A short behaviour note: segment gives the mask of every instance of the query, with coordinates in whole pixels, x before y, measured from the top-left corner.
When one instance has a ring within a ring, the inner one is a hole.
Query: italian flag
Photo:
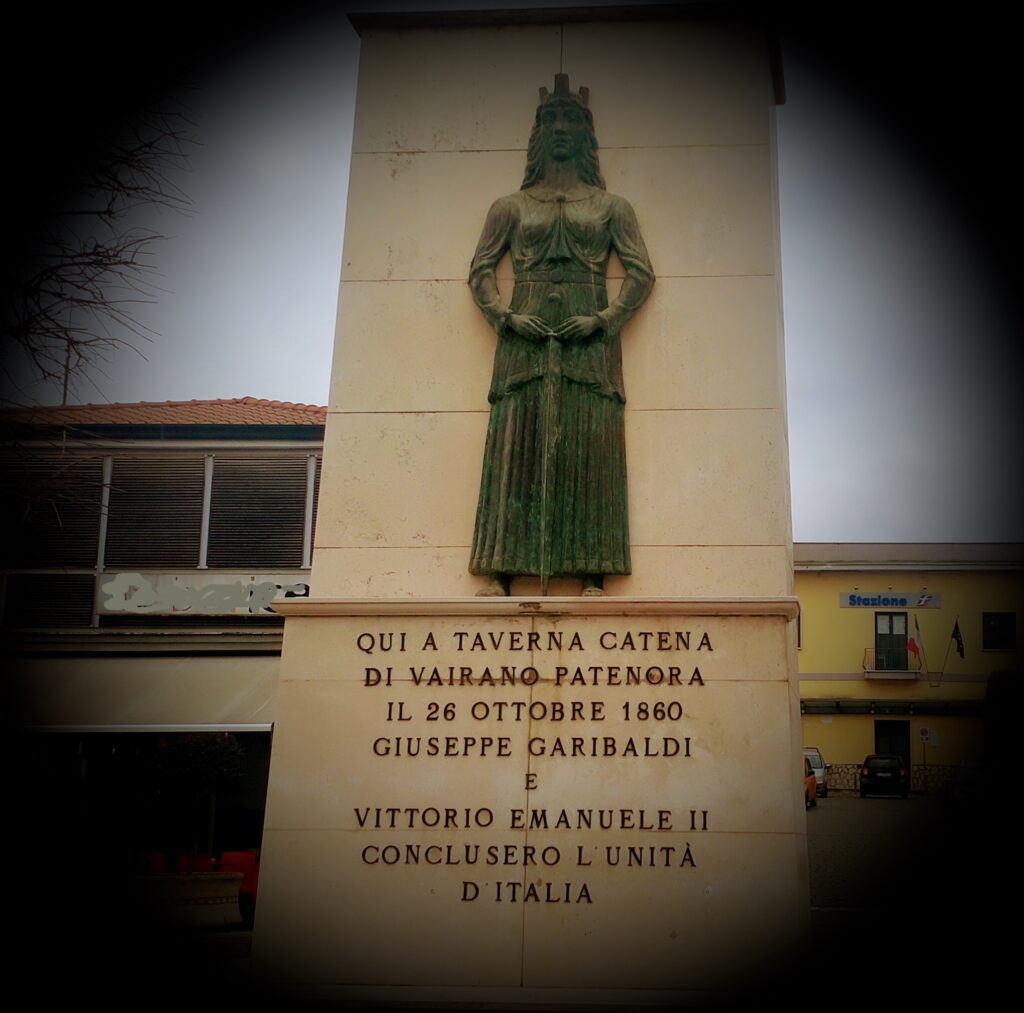
[[[907,644],[908,650],[913,653],[919,660],[923,649],[923,644],[919,627],[916,615],[913,620],[913,630],[909,635]]]

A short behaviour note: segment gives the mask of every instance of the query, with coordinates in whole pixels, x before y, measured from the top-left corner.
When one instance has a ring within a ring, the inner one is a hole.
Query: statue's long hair
[[[581,105],[587,126],[587,130],[582,147],[575,161],[576,170],[581,182],[602,189],[607,189],[600,171],[598,156],[598,145],[594,129],[591,111],[586,107]],[[547,160],[540,117],[544,104],[537,109],[528,147],[527,162],[521,189],[526,189],[538,183],[544,174]]]

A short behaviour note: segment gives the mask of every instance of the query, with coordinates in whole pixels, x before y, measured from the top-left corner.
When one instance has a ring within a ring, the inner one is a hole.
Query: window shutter
[[[295,568],[301,566],[307,472],[306,456],[269,456],[217,457],[214,465],[207,564],[211,567],[282,567]]]
[[[112,473],[105,559],[106,567],[196,567],[199,557],[204,471],[203,456],[175,457],[164,454],[130,458],[115,458]]]
[[[6,462],[3,501],[4,561],[7,566],[37,567],[92,567],[96,561],[102,487],[102,459],[54,455],[40,455]]]
[[[312,519],[311,542],[311,548],[315,541],[316,524],[319,500],[319,494],[321,481],[322,463],[322,456],[317,456],[315,468],[314,489],[314,495]]]
[[[4,598],[4,624],[9,627],[29,629],[84,628],[91,626],[95,578],[90,574],[8,574]]]

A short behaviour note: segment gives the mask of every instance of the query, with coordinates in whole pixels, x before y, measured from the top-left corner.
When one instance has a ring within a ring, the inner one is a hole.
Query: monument
[[[551,1007],[674,1004],[731,991],[790,957],[807,922],[807,882],[794,654],[792,576],[772,130],[775,95],[770,47],[756,25],[626,11],[358,17],[362,51],[334,371],[310,599],[281,606],[287,618],[254,944],[254,962],[278,983],[339,1001]]]

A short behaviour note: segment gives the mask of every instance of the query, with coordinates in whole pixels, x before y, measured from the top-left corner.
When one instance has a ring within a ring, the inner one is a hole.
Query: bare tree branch
[[[78,205],[58,213],[21,264],[19,274],[8,287],[0,311],[0,336],[20,350],[34,375],[28,379],[62,382],[66,400],[69,380],[107,362],[117,351],[128,348],[142,355],[140,345],[156,335],[138,317],[140,306],[156,303],[159,293],[153,249],[169,237],[152,227],[132,224],[165,211],[190,215],[192,201],[176,180],[189,169],[189,149],[196,143],[191,136],[192,123],[184,111],[157,110],[146,115],[124,130],[119,139],[99,144],[74,191]]]

